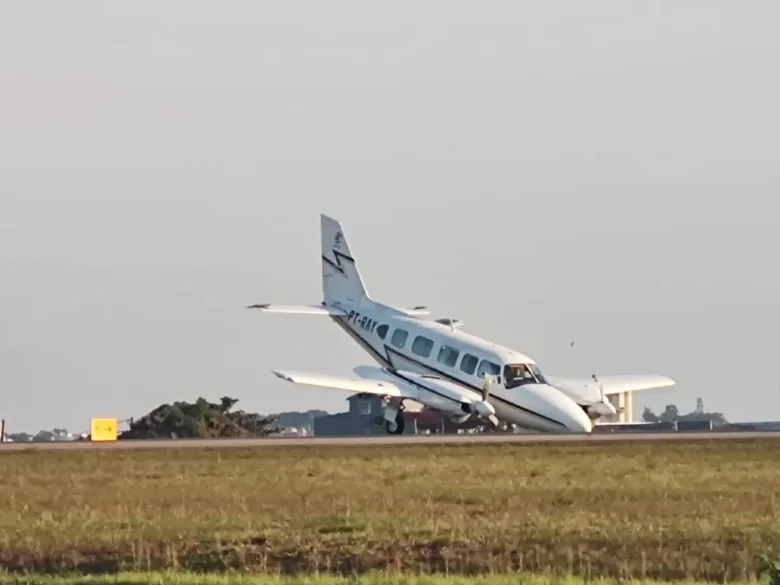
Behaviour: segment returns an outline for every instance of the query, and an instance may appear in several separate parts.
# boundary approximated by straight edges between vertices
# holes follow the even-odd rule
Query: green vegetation
[[[268,435],[280,429],[267,427],[277,419],[273,416],[267,417],[254,413],[247,413],[242,410],[231,412],[238,400],[230,397],[223,397],[218,405],[200,397],[195,403],[176,402],[172,405],[164,404],[138,420],[131,420],[130,430],[121,434],[120,439],[187,438],[241,437]]]
[[[262,415],[240,411],[230,412],[239,400],[224,396],[218,404],[209,402],[203,398],[199,398],[195,403],[179,402],[172,404],[163,404],[137,420],[130,419],[130,430],[121,434],[119,439],[184,438],[199,438],[265,436],[280,431],[282,427],[293,427],[312,430],[314,418],[329,414],[321,410],[311,410],[303,412],[284,412],[273,415]],[[48,442],[56,440],[73,440],[66,429],[56,428],[50,431],[42,430],[34,435],[26,433],[11,433],[6,436],[13,442]]]
[[[107,576],[85,576],[79,575],[57,576],[45,576],[37,575],[26,577],[4,576],[0,573],[0,584],[61,585],[155,585],[159,584],[178,585],[662,585],[663,582],[648,580],[625,581],[597,579],[586,581],[581,578],[569,577],[543,576],[528,574],[470,576],[438,575],[402,575],[389,573],[369,573],[358,576],[312,575],[268,575],[169,573],[123,573]],[[676,585],[706,585],[702,582],[681,581]],[[755,582],[746,581],[737,585],[756,585]]]
[[[51,430],[40,430],[34,435],[27,433],[11,433],[6,435],[9,440],[13,442],[48,442],[58,440],[71,440],[72,438],[66,429],[60,428],[55,428]]]
[[[349,573],[378,570],[460,574],[522,572],[573,574],[589,579],[600,577],[651,579],[749,580],[757,574],[756,555],[780,551],[780,440],[770,438],[756,440],[624,443],[437,445],[178,450],[0,451],[0,565],[14,571],[101,572],[162,570]]]
[[[698,397],[695,411],[685,414],[681,414],[677,406],[673,404],[667,405],[664,411],[660,415],[656,415],[649,407],[645,407],[642,416],[643,421],[654,423],[670,423],[677,419],[678,422],[697,421],[712,421],[715,425],[722,426],[727,425],[728,422],[723,413],[715,412],[705,412],[704,407],[703,400]]]

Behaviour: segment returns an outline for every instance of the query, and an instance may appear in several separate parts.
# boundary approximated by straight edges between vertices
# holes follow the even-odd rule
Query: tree
[[[131,419],[130,430],[120,435],[121,439],[170,438],[240,437],[255,436],[266,436],[280,429],[268,427],[277,420],[274,416],[264,416],[254,413],[247,413],[242,410],[231,412],[229,411],[239,400],[225,396],[220,399],[220,403],[211,403],[200,396],[195,403],[177,402],[171,405],[163,404],[139,419]]]
[[[662,421],[667,422],[671,422],[679,417],[679,413],[678,409],[676,405],[672,404],[673,405],[667,405],[665,409],[664,413],[662,413],[660,417]]]
[[[228,412],[239,400],[225,396],[220,399],[221,401],[221,406],[222,412]]]
[[[680,414],[678,407],[674,404],[666,406],[665,410],[660,416],[655,414],[650,408],[645,407],[642,418],[645,422],[658,423],[658,422],[671,423],[676,419],[681,422],[684,421],[711,421],[716,424],[724,425],[729,423],[723,414],[718,412],[710,413],[704,411],[703,401],[700,397],[697,401],[696,410],[687,414]]]
[[[51,431],[41,430],[34,436],[33,441],[36,442],[46,442],[55,440],[56,436]]]
[[[642,419],[644,422],[655,423],[659,422],[658,416],[648,407],[645,407],[643,412]]]

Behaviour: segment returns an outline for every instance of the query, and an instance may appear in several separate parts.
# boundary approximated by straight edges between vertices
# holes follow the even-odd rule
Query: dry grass
[[[177,585],[587,585],[660,585],[665,582],[652,581],[584,580],[580,578],[533,575],[532,574],[492,575],[470,577],[447,575],[407,575],[380,573],[368,573],[357,576],[313,575],[297,575],[205,574],[181,573],[120,573],[111,575],[82,575],[50,576],[40,575],[22,576],[0,575],[0,585],[156,585],[160,584]],[[706,585],[702,582],[683,581],[676,585]],[[754,581],[747,581],[738,585],[759,585]]]
[[[746,580],[754,577],[754,554],[780,549],[780,440],[745,440],[726,442],[435,446],[138,451],[0,452],[0,564],[10,570],[113,572],[119,570],[218,570],[355,572],[375,569],[451,573],[554,571],[589,577],[727,580]]]

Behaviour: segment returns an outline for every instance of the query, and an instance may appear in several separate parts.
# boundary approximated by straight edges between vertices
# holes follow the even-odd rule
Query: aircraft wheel
[[[394,421],[386,421],[385,425],[387,430],[388,434],[402,434],[404,430],[405,424],[401,413],[398,413]]]

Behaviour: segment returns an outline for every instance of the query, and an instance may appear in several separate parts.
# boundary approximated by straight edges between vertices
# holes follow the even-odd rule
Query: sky
[[[319,213],[340,220],[372,298],[395,305],[427,304],[435,317],[462,318],[468,331],[528,354],[549,374],[657,373],[675,378],[677,386],[636,394],[634,415],[673,403],[685,412],[694,410],[697,398],[734,421],[780,420],[780,274],[777,269],[780,246],[780,4],[768,0],[745,3],[705,0],[682,2],[327,2],[33,2],[7,0],[0,4],[0,410],[10,433],[58,427],[85,433],[93,416],[138,417],[165,402],[233,396],[245,410],[264,413],[305,409],[347,410],[346,393],[291,385],[272,376],[272,368],[344,374],[372,360],[327,318],[261,314],[244,308],[253,303],[318,303],[321,299]]]

